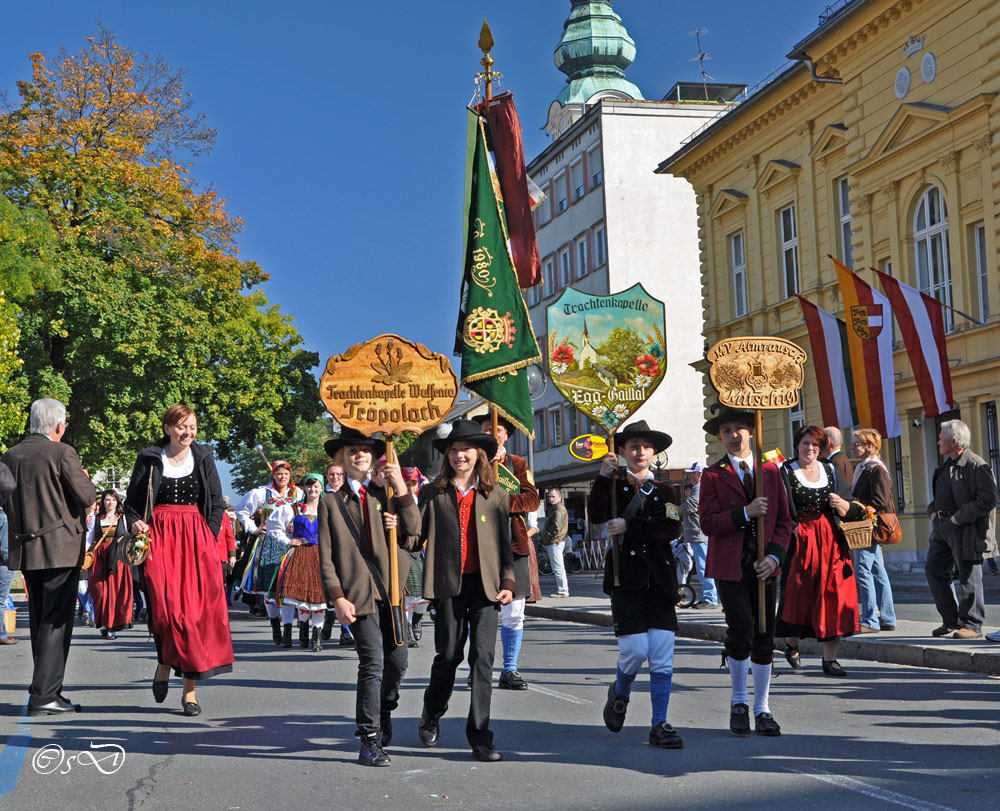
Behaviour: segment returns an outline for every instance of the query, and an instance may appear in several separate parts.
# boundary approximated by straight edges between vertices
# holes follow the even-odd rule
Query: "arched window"
[[[924,293],[937,299],[950,307],[952,302],[951,272],[949,262],[948,228],[946,204],[938,187],[931,186],[920,196],[915,213],[913,230],[918,288]],[[953,328],[952,311],[945,309],[945,329],[950,332]]]

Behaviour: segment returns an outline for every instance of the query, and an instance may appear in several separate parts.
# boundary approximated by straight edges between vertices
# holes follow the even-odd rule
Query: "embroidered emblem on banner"
[[[463,331],[463,341],[478,353],[495,352],[503,343],[512,348],[516,331],[510,311],[501,316],[497,310],[477,307],[465,319]]]

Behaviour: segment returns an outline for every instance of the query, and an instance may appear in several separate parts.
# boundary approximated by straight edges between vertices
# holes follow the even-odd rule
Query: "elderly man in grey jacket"
[[[981,638],[985,612],[981,561],[996,554],[997,547],[994,529],[994,517],[997,504],[997,485],[989,464],[970,450],[970,429],[960,419],[942,422],[937,446],[945,461],[935,472],[933,478],[933,500],[928,508],[932,528],[925,570],[932,595],[943,624],[932,632],[933,636],[943,636],[952,632],[955,639]],[[951,582],[952,572],[956,566],[959,574],[961,600],[957,601]]]
[[[683,490],[683,498],[678,510],[682,516],[684,541],[691,545],[692,554],[701,586],[701,596],[699,601],[694,604],[694,609],[709,609],[718,607],[719,601],[715,580],[705,576],[708,537],[702,532],[698,513],[701,475],[706,465],[697,460],[685,471],[686,481]]]
[[[75,449],[61,442],[66,430],[66,410],[63,404],[51,398],[43,398],[32,402],[29,418],[30,435],[13,447],[0,460],[11,470],[17,487],[3,506],[9,517],[9,568],[22,570],[28,593],[30,634],[34,666],[27,710],[29,716],[56,715],[81,711],[79,705],[70,703],[62,696],[63,680],[72,636],[73,616],[80,569],[84,556],[85,509],[96,499],[95,489],[83,468]]]

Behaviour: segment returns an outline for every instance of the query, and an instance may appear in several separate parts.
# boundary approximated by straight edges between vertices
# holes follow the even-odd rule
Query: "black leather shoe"
[[[880,626],[880,631],[887,632],[891,632],[896,630],[896,626],[892,624],[886,624]]]
[[[683,741],[673,728],[665,722],[652,727],[649,734],[649,744],[660,748],[677,749],[683,748]]]
[[[517,670],[504,671],[499,678],[498,684],[501,689],[518,690],[525,690],[529,687],[526,682]]]
[[[385,714],[380,716],[381,737],[380,744],[383,748],[388,747],[391,742],[393,734],[391,715]]]
[[[61,693],[57,693],[57,698],[61,701],[73,707],[75,712],[81,712],[82,710],[81,705],[76,703],[72,702],[68,699]]]
[[[603,718],[606,726],[611,732],[616,733],[620,732],[623,727],[625,721],[629,697],[618,695],[615,691],[615,682],[609,686],[607,700],[603,712]]]
[[[196,702],[183,702],[183,715],[192,717],[200,715],[201,711],[200,705]]]
[[[743,703],[738,703],[731,706],[730,723],[730,729],[733,734],[740,736],[747,736],[750,734],[749,713],[749,708],[747,704]]]
[[[482,744],[472,747],[472,754],[475,759],[482,762],[496,762],[502,760],[502,756],[499,750],[495,748],[492,744]]]
[[[780,727],[773,717],[770,712],[764,712],[755,716],[755,729],[757,733],[764,736],[773,737],[780,736],[781,732]]]
[[[168,695],[169,685],[169,681],[158,681],[154,680],[152,683],[152,692],[156,703],[163,703]]]
[[[422,638],[422,634],[421,621],[415,618],[414,619],[411,625],[412,633],[414,638],[418,643]]]
[[[828,675],[836,677],[846,677],[847,673],[837,660],[822,660],[822,666],[823,672]]]
[[[797,670],[801,668],[801,659],[798,646],[794,647],[786,644],[786,648],[784,652],[785,657],[792,669]]]
[[[391,760],[380,745],[374,741],[371,740],[362,742],[359,754],[358,761],[363,765],[377,767],[385,767],[391,765]]]
[[[437,745],[440,733],[439,726],[439,720],[429,718],[426,713],[422,713],[418,727],[418,735],[421,741],[425,746],[432,747]]]
[[[79,712],[81,711],[80,705],[73,704],[61,698],[57,697],[54,701],[38,705],[28,705],[27,712],[28,716],[33,717],[55,715],[60,715]]]

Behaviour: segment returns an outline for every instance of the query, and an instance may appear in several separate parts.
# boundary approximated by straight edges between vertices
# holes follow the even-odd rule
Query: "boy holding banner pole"
[[[608,730],[617,733],[623,728],[632,684],[644,661],[649,661],[652,714],[649,744],[674,750],[683,746],[682,740],[666,719],[672,681],[674,644],[678,624],[674,607],[678,592],[675,565],[669,543],[680,535],[682,526],[670,483],[655,481],[650,466],[654,456],[672,444],[670,435],[649,429],[645,421],[637,421],[612,436],[614,452],[605,456],[588,498],[588,510],[593,523],[607,523],[608,534],[621,538],[618,565],[605,559],[603,589],[611,598],[612,615],[619,651],[615,682],[610,686],[603,716]],[[628,466],[624,478],[618,476],[619,453]],[[620,518],[613,502],[624,504]]]

